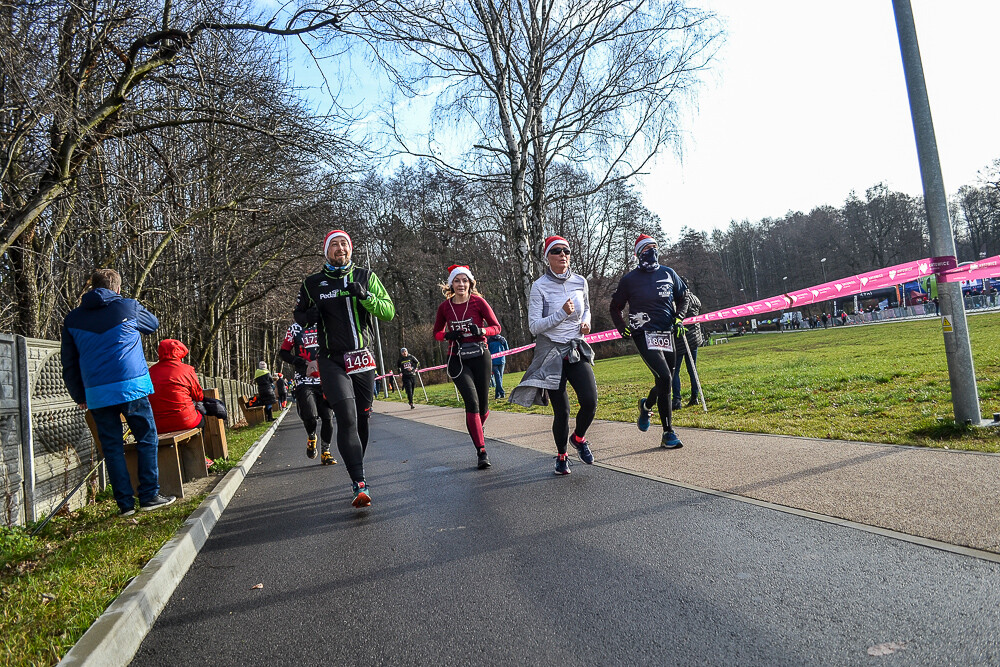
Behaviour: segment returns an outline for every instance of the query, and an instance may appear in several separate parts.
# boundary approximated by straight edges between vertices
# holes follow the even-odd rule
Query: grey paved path
[[[135,665],[347,664],[352,665],[584,664],[773,665],[834,664],[981,665],[1000,663],[1000,565],[602,468],[576,464],[570,477],[554,477],[552,455],[490,440],[492,470],[475,471],[473,451],[465,434],[390,416],[383,403],[373,421],[373,439],[367,462],[375,505],[361,512],[348,506],[348,481],[342,466],[322,467],[306,459],[299,420],[287,418],[222,518],[135,657]],[[906,648],[876,659],[868,652],[892,644]],[[490,435],[499,429],[499,413],[490,418]]]
[[[1000,553],[1000,456],[995,455],[911,447],[679,428],[685,447],[671,452],[658,448],[660,433],[657,426],[642,434],[634,425],[597,420],[588,433],[599,461],[640,473],[792,507],[952,544]],[[492,412],[487,425],[491,436],[541,451],[555,453],[551,438],[551,416]],[[380,412],[465,432],[464,415],[455,409],[419,405],[413,411],[402,403],[378,402]]]

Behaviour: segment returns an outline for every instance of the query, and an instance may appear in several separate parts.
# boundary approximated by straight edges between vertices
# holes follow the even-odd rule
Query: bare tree
[[[396,124],[392,127],[405,149],[466,177],[504,183],[509,190],[509,224],[518,260],[520,291],[526,296],[541,263],[540,245],[546,226],[548,172],[559,160],[583,166],[594,176],[592,191],[573,193],[581,197],[640,173],[652,157],[677,138],[677,112],[683,93],[690,91],[713,54],[720,34],[712,15],[691,9],[680,2],[647,2],[643,0],[515,0],[511,2],[477,0],[467,3],[380,1],[356,16],[365,22],[344,28],[368,40],[401,89],[413,95],[435,94],[435,124],[447,123],[444,133],[431,132],[426,149],[412,147]],[[408,60],[397,66],[400,54]]]

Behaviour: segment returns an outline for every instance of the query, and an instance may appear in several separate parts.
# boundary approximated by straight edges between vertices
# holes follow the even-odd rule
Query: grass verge
[[[180,500],[170,507],[152,512],[137,512],[133,517],[120,518],[109,486],[81,510],[54,517],[36,537],[28,535],[34,526],[0,528],[0,647],[4,664],[17,665],[55,664],[72,646],[177,530],[205,498],[203,494]],[[213,465],[228,469],[237,465],[239,460],[269,427],[270,423],[227,431],[230,459]]]
[[[954,424],[941,324],[937,319],[730,338],[730,343],[698,349],[698,367],[710,411],[706,414],[699,407],[685,407],[675,413],[674,423],[679,426],[836,439],[1000,452],[1000,429],[970,429]],[[652,376],[637,355],[598,361],[595,366],[599,395],[598,418],[630,422],[637,417],[636,401],[651,388]],[[1000,324],[1000,314],[984,314],[968,319],[979,392],[984,416],[1000,411],[1000,338],[994,334]],[[431,404],[459,407],[452,384],[427,386]],[[501,400],[493,402],[490,408],[505,411],[551,414],[551,408],[535,407],[527,410]],[[508,394],[523,374],[505,375],[504,384]],[[687,371],[682,368],[683,396],[689,395]],[[419,386],[415,395],[423,398]]]

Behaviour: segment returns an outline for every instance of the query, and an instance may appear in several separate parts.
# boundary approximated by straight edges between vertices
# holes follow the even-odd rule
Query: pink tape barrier
[[[584,340],[589,344],[613,340],[622,338],[617,330],[612,329],[603,332],[593,333],[584,336]],[[499,358],[526,351],[535,347],[534,343],[491,354],[491,358]],[[420,373],[447,368],[445,364],[431,367],[421,368],[416,372]],[[376,380],[381,379],[390,375],[397,377],[401,377],[401,375],[392,373],[376,376]]]

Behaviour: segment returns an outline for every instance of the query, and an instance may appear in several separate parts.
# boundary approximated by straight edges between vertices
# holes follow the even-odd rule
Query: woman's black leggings
[[[636,330],[631,337],[641,357],[654,376],[655,383],[649,394],[646,404],[649,408],[656,402],[664,432],[672,429],[672,411],[671,396],[672,374],[677,362],[676,339],[673,352],[666,352],[648,349],[644,332]]]
[[[566,388],[567,382],[572,386],[577,395],[580,408],[576,417],[575,433],[580,439],[584,437],[596,414],[597,398],[596,381],[591,364],[584,360],[571,363],[563,359],[562,376],[558,390],[549,390],[548,394],[554,411],[553,433],[558,452],[562,455],[566,453],[569,434],[570,405]]]
[[[467,414],[478,413],[482,419],[489,413],[489,383],[491,376],[491,359],[487,352],[480,356],[470,359],[461,359],[456,355],[449,357],[448,366],[448,374],[453,380],[461,396]]]

